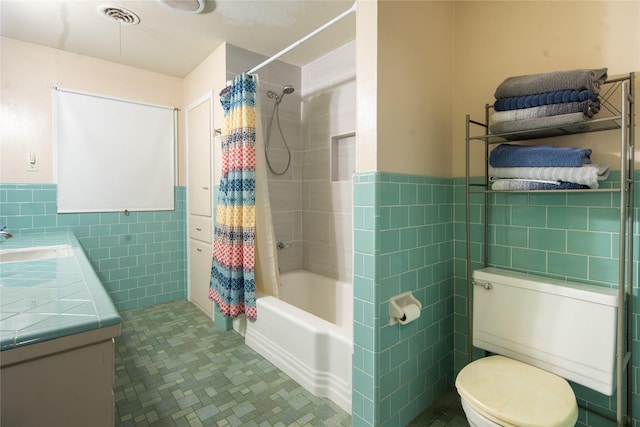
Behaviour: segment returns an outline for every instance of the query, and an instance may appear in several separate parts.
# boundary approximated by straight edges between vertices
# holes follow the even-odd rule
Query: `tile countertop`
[[[63,245],[67,244],[73,247],[74,256],[37,260],[0,263],[0,350],[6,350],[78,333],[121,324],[121,318],[101,282],[94,271],[76,237],[71,233],[20,234],[9,239],[0,241],[0,252],[6,250],[42,246]]]

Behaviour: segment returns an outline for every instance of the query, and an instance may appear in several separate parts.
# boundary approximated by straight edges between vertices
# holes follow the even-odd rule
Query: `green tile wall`
[[[453,180],[376,172],[354,175],[354,305],[353,426],[402,426],[407,424],[453,383],[453,248]],[[422,304],[421,317],[408,325],[389,325],[389,298],[409,290]]]
[[[616,288],[618,272],[618,217],[619,195],[612,193],[578,193],[564,192],[555,194],[543,193],[514,193],[492,194],[490,198],[489,237],[489,265],[581,282]],[[454,354],[455,374],[468,363],[467,344],[467,314],[465,207],[464,179],[454,179],[454,262],[455,268],[454,305],[455,321]],[[483,247],[484,229],[481,225],[484,220],[484,196],[472,195],[471,218],[471,250],[472,268],[479,268],[483,266],[485,256]],[[578,385],[572,384],[579,402],[615,418],[616,398],[602,395]],[[638,370],[640,366],[640,339],[638,335],[639,315],[634,313],[632,335],[634,351],[632,366],[634,425],[640,425],[640,399],[638,387]],[[637,282],[638,268],[638,226],[636,225],[634,240],[634,267],[633,312],[638,313],[639,307]],[[612,426],[611,422],[580,409],[579,426]],[[611,182],[619,182],[619,172],[612,172],[603,188],[612,186]],[[640,183],[636,182],[635,206],[639,206],[638,190]],[[478,358],[483,353],[477,349],[474,353]]]
[[[132,212],[128,217],[121,213],[98,213],[56,214],[56,184],[0,184],[0,225],[5,225],[13,234],[47,232],[69,230],[76,235],[113,302],[120,311],[174,300],[186,298],[186,192],[184,187],[175,187],[176,210],[171,211]]]

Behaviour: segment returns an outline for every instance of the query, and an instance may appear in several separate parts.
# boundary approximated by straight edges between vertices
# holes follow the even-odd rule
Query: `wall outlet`
[[[39,169],[39,159],[36,153],[35,152],[31,152],[27,155],[26,164],[26,170],[32,172],[37,172]]]

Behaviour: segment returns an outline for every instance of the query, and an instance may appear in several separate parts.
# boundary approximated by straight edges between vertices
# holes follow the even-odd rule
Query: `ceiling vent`
[[[195,14],[199,13],[204,9],[205,5],[205,0],[160,0],[161,3],[172,10],[177,11],[183,13],[188,13]]]
[[[98,9],[102,15],[111,20],[123,24],[132,25],[136,25],[140,22],[140,18],[132,11],[122,7],[116,6],[106,5],[102,5]]]

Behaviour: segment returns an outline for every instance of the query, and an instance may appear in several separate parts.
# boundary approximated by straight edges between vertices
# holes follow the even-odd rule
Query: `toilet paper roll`
[[[405,306],[404,305],[403,310],[404,316],[398,319],[400,324],[406,324],[411,322],[415,320],[420,317],[420,307],[415,304],[409,304]]]

